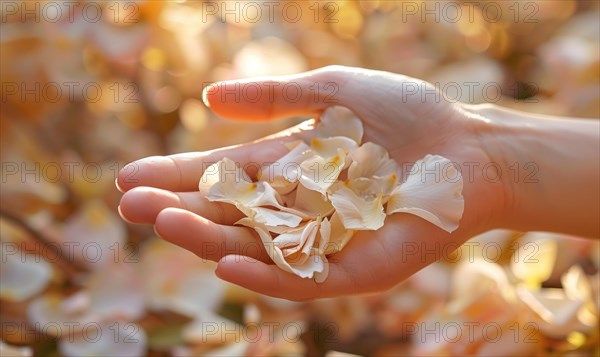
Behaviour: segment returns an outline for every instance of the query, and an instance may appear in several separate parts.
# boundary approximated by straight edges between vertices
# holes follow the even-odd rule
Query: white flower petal
[[[379,145],[369,142],[367,142],[351,153],[352,163],[349,167],[348,172],[348,179],[353,179],[361,177],[370,178],[374,176],[382,177],[385,176],[396,175],[399,168],[395,160],[389,158],[389,154],[385,148]]]
[[[319,216],[324,217],[330,215],[334,209],[330,202],[327,200],[326,196],[317,191],[307,189],[307,188],[302,185],[298,185],[292,195],[287,195],[292,197],[288,197],[289,206],[281,208],[284,211],[295,214],[305,219],[315,219]]]
[[[343,224],[342,219],[337,211],[331,217],[329,221],[331,226],[330,231],[330,237],[328,243],[326,244],[324,254],[329,255],[341,251],[350,240],[355,232],[354,230],[346,229]]]
[[[562,275],[561,282],[566,295],[571,300],[575,300],[579,299],[584,301],[584,305],[578,312],[578,319],[584,324],[590,326],[596,326],[598,323],[598,307],[594,300],[594,294],[589,279],[579,265],[573,265],[568,272]]]
[[[281,249],[284,256],[290,257],[286,260],[301,264],[310,254],[318,234],[319,230],[320,220],[318,221],[312,221],[303,226],[302,230],[281,234],[273,239],[273,243],[280,249]],[[295,255],[301,255],[299,256],[293,256]]]
[[[49,263],[38,256],[30,254],[26,254],[20,251],[10,254],[8,251],[2,253],[2,258],[0,264],[0,297],[9,301],[23,301],[41,292],[49,283],[52,273],[52,269]]]
[[[319,227],[319,238],[318,249],[321,255],[324,255],[324,253],[329,243],[331,237],[332,227],[331,223],[327,218],[323,218]]]
[[[516,293],[513,286],[508,278],[506,270],[500,265],[487,261],[480,256],[472,260],[464,261],[457,265],[453,273],[451,284],[451,297],[455,300],[469,301],[473,299],[478,299],[487,292],[492,291],[500,295],[507,301],[511,303],[516,302]]]
[[[210,201],[215,201],[231,203],[240,203],[247,207],[266,206],[280,207],[279,195],[268,183],[263,181],[257,182],[251,182],[244,171],[234,162],[227,158],[224,159],[212,165],[206,170],[199,183],[199,190]]]
[[[340,150],[343,155],[347,155],[351,152],[355,151],[358,147],[355,141],[349,138],[342,136],[334,136],[336,137],[322,138],[313,138],[310,143],[311,151],[315,154],[324,158],[329,158],[340,154]]]
[[[578,312],[582,307],[585,301],[578,299],[572,300],[567,297],[563,289],[549,288],[540,289],[539,291],[531,291],[521,286],[517,291],[520,298],[523,303],[534,312],[533,319],[540,331],[551,338],[563,339],[570,333],[574,331],[587,332],[597,326],[597,317],[594,324],[590,326],[582,323],[578,317]]]
[[[215,200],[228,198],[233,193],[241,190],[246,186],[238,187],[238,185],[251,183],[249,179],[243,173],[238,164],[226,157],[221,160],[209,166],[204,172],[199,182],[199,191],[205,196],[213,195]]]
[[[292,273],[303,278],[312,278],[315,272],[322,272],[325,268],[325,261],[318,255],[312,255],[301,264],[294,264],[287,262],[281,250],[273,241],[269,232],[259,227],[255,227],[255,229],[259,235],[269,256],[277,266],[285,271]]]
[[[320,156],[316,156],[304,161],[301,165],[301,171],[300,184],[309,190],[313,190],[325,194],[330,187],[335,183],[346,164],[345,154],[342,153],[340,148],[340,154],[326,159]]]
[[[562,275],[561,279],[561,283],[564,289],[567,296],[571,299],[578,299],[589,300],[593,298],[592,289],[590,283],[583,270],[579,265],[573,265],[566,273]]]
[[[106,319],[112,319],[125,318],[135,320],[142,317],[145,311],[145,296],[142,282],[130,265],[124,263],[122,264],[110,263],[105,269],[97,271],[90,277],[89,285],[90,301],[90,311]]]
[[[253,196],[248,196],[249,200],[245,201],[239,201],[246,205],[251,207],[266,206],[270,206],[280,208],[282,207],[279,194],[273,189],[269,183],[265,182],[254,182],[255,187],[255,191]]]
[[[317,135],[320,137],[345,136],[350,138],[360,145],[363,135],[363,126],[361,121],[353,112],[346,108],[338,106],[334,106],[327,109],[321,114],[319,123],[316,129]]]
[[[59,349],[62,355],[69,357],[72,356],[141,356],[146,354],[147,337],[143,329],[138,325],[134,323],[121,321],[96,323],[86,330],[85,334],[76,338],[63,338],[59,340]]]
[[[189,251],[160,239],[151,239],[145,242],[140,252],[140,263],[136,265],[139,277],[144,286],[147,299],[147,305],[154,310],[168,310],[194,318],[200,311],[206,311],[216,309],[222,302],[225,287],[225,283],[214,275],[215,262],[200,259],[194,254]]]
[[[177,284],[177,289],[171,297],[170,304],[171,310],[190,317],[198,316],[198,314],[210,311],[221,305],[226,289],[224,282],[217,278],[212,271],[199,271],[194,272],[188,272]]]
[[[346,181],[345,184],[349,188],[357,195],[367,200],[371,200],[381,194],[384,198],[383,203],[387,202],[392,191],[397,185],[397,179],[395,174],[383,177],[377,177],[369,178],[361,177]]]
[[[0,340],[0,356],[7,357],[29,357],[33,356],[33,349],[27,346],[23,347],[13,346],[7,344]]]
[[[186,343],[194,344],[219,345],[226,343],[230,343],[240,339],[239,333],[243,332],[243,327],[237,323],[213,312],[206,311],[196,315],[194,320],[185,326],[182,331],[182,337]]]
[[[294,189],[300,177],[300,163],[309,158],[312,154],[309,146],[305,143],[299,140],[295,145],[288,153],[269,166],[263,168],[258,176],[260,180],[269,182],[277,191],[283,194],[289,192]]]
[[[327,258],[323,255],[318,255],[323,262],[323,270],[319,272],[319,271],[315,272],[314,274],[314,278],[316,283],[320,283],[324,282],[327,278],[329,273],[329,264]]]
[[[126,241],[127,233],[124,222],[105,203],[100,200],[94,200],[86,203],[84,207],[68,219],[64,229],[64,233],[61,237],[64,245],[70,244],[73,249],[68,253],[72,256],[79,257],[84,257],[83,262],[93,270],[102,269],[113,262],[114,255],[112,253],[116,247],[123,247]],[[112,252],[107,255],[106,252]]]
[[[511,271],[517,278],[523,281],[531,288],[535,290],[540,288],[542,283],[551,276],[557,256],[557,240],[544,238],[535,240],[522,245],[516,250],[511,259]]]
[[[368,200],[359,196],[352,190],[344,184],[336,185],[335,189],[329,197],[337,212],[340,216],[344,226],[346,229],[363,230],[376,230],[382,227],[386,216],[383,209],[382,198],[382,194],[378,194],[374,199]]]
[[[251,228],[259,227],[266,231],[271,232],[277,234],[281,234],[290,232],[300,228],[296,227],[292,227],[283,225],[277,226],[273,226],[267,225],[263,223],[260,223],[250,217],[245,217],[234,223],[237,225],[242,225]]]
[[[37,328],[43,328],[44,333],[54,336],[62,337],[66,339],[84,328],[87,324],[94,323],[100,320],[100,316],[94,314],[89,312],[90,294],[86,291],[80,291],[65,299],[64,297],[57,294],[47,294],[33,300],[27,307],[27,317],[31,325]],[[77,322],[74,326],[73,322]]]
[[[248,216],[260,223],[274,226],[283,225],[295,227],[301,222],[302,218],[288,212],[283,212],[272,208],[286,208],[279,203],[281,199],[277,191],[266,181],[252,182],[248,181],[241,169],[236,166],[234,162],[229,159],[225,158],[215,164],[211,165],[206,171],[199,183],[200,191],[206,193],[206,198],[210,201],[216,201],[234,204],[238,209]],[[207,174],[210,170],[211,174]]]
[[[406,181],[394,189],[387,204],[387,214],[399,212],[414,214],[432,223],[449,232],[456,230],[464,210],[464,200],[462,194],[463,182],[462,177],[453,164],[447,159],[437,155],[428,155],[415,163],[416,169],[408,177]]]
[[[269,208],[261,207],[248,207],[241,204],[236,204],[236,207],[243,213],[252,219],[259,223],[271,226],[278,226],[297,227],[302,220],[302,218],[294,214]]]

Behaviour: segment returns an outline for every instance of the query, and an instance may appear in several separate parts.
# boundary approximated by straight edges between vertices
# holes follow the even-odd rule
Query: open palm
[[[447,101],[424,81],[385,72],[335,66],[297,75],[220,83],[205,91],[205,100],[214,112],[222,117],[239,120],[268,120],[294,115],[317,115],[328,107],[338,105],[347,107],[362,119],[365,131],[363,141],[381,144],[399,164],[414,162],[427,154],[438,154],[450,159],[463,171],[465,210],[458,230],[449,233],[418,217],[402,213],[387,217],[385,226],[376,231],[358,231],[343,251],[329,257],[330,271],[326,282],[320,283],[290,274],[272,264],[254,229],[232,225],[244,215],[228,203],[210,202],[198,192],[198,183],[205,167],[227,156],[241,165],[273,162],[288,152],[283,143],[293,140],[311,138],[314,120],[255,142],[211,151],[141,159],[125,167],[118,177],[117,186],[125,192],[120,205],[121,215],[130,222],[154,224],[157,235],[204,258],[218,261],[217,275],[223,279],[261,293],[293,300],[302,300],[384,290],[393,286],[427,265],[450,253],[472,236],[494,226],[496,218],[501,216],[506,194],[505,184],[493,175],[481,170],[493,161],[486,152],[484,139],[479,132],[485,121],[470,113],[464,105]]]

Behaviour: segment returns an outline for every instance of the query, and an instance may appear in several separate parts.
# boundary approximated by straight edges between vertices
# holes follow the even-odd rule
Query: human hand
[[[120,205],[120,214],[129,222],[154,224],[157,235],[204,258],[218,261],[216,274],[223,279],[261,293],[293,300],[301,300],[386,290],[434,261],[449,254],[473,235],[498,225],[503,213],[509,189],[504,181],[486,180],[482,166],[493,161],[479,133],[489,124],[460,104],[448,102],[429,83],[400,75],[363,69],[333,66],[297,75],[217,83],[205,91],[205,101],[215,113],[226,118],[249,121],[270,120],[293,115],[317,115],[330,106],[337,105],[349,108],[364,122],[364,141],[382,145],[398,163],[413,163],[427,154],[439,154],[458,164],[463,173],[465,209],[458,230],[449,233],[418,217],[401,213],[387,217],[385,225],[378,231],[358,231],[344,250],[329,257],[329,276],[322,284],[290,274],[273,265],[253,229],[232,225],[244,215],[232,205],[209,201],[198,192],[198,183],[204,168],[226,156],[244,166],[251,162],[260,164],[274,161],[288,152],[283,143],[299,139],[307,140],[313,135],[315,120],[309,120],[296,127],[252,143],[200,153],[191,153],[141,159],[127,166],[121,171],[117,180],[118,187],[125,192]]]

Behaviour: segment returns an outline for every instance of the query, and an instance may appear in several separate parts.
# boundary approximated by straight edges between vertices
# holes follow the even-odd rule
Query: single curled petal
[[[244,217],[236,222],[235,224],[244,226],[255,229],[253,228],[259,227],[264,230],[276,234],[280,234],[287,233],[293,230],[298,229],[298,227],[292,227],[284,225],[269,225],[257,221],[251,217]]]
[[[323,218],[319,227],[319,234],[318,249],[321,255],[324,255],[324,253],[329,243],[331,236],[331,223],[327,218]]]
[[[380,193],[375,197],[369,199],[358,195],[350,188],[346,184],[336,185],[335,189],[329,197],[338,214],[339,214],[345,228],[357,230],[376,230],[382,227],[386,216],[383,209],[382,199],[383,195]]]
[[[296,262],[288,262],[282,251],[274,242],[269,232],[257,226],[255,229],[259,235],[269,256],[277,266],[283,270],[304,278],[313,278],[314,274],[318,272],[323,272],[325,268],[325,261],[318,253],[318,249],[311,249],[310,255],[300,263]]]
[[[323,262],[323,270],[321,271],[315,271],[314,276],[314,278],[316,283],[320,283],[324,282],[327,278],[329,273],[329,264],[327,259],[326,256],[322,255],[317,255]]]
[[[385,148],[379,145],[369,142],[367,142],[351,153],[352,163],[349,167],[348,172],[348,179],[353,179],[361,177],[370,178],[374,176],[381,177],[394,175],[396,177],[398,170],[398,166],[395,160],[389,158],[389,154]]]
[[[221,160],[207,167],[202,176],[199,182],[199,190],[204,196],[213,195],[215,201],[219,198],[226,199],[235,192],[239,191],[244,192],[247,185],[251,183],[251,180],[243,174],[243,170],[235,162],[226,157]]]
[[[236,207],[243,213],[245,214],[253,220],[259,223],[271,226],[278,226],[297,227],[303,219],[295,214],[265,207],[249,207],[237,202]]]
[[[406,181],[394,189],[387,204],[387,214],[399,212],[414,214],[434,224],[448,232],[452,232],[457,229],[464,210],[464,200],[462,195],[463,181],[461,174],[449,160],[437,155],[428,155],[423,159],[417,161]]]
[[[259,180],[266,181],[270,183],[279,193],[284,194],[291,192],[295,188],[300,177],[300,163],[309,158],[312,154],[308,145],[300,140],[296,142],[292,143],[290,151],[285,155],[273,163],[263,168],[259,173]]]
[[[300,184],[310,190],[317,191],[324,195],[328,190],[337,180],[340,174],[346,166],[346,157],[340,148],[339,150],[339,154],[326,159],[320,156],[314,156],[313,158],[306,160],[300,165],[302,173],[300,179]]]
[[[330,226],[329,238],[328,242],[324,246],[324,255],[328,255],[336,253],[342,250],[351,239],[355,232],[354,230],[346,229],[340,216],[336,211],[329,220]]]
[[[326,196],[317,191],[310,190],[299,184],[293,194],[287,197],[288,206],[281,209],[284,211],[295,214],[305,219],[315,219],[320,216],[323,217],[331,215],[334,209]]]
[[[319,137],[323,137],[342,136],[350,138],[360,145],[363,135],[363,126],[361,121],[353,112],[346,108],[338,106],[334,106],[327,109],[321,114],[319,124],[316,129],[317,135]]]

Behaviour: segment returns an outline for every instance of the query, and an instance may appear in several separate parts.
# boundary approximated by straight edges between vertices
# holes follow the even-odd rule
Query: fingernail
[[[159,233],[157,230],[156,225],[154,225],[153,228],[155,235],[160,238],[163,239],[163,238]]]
[[[115,185],[118,190],[122,193],[126,192],[125,191],[125,189],[124,191],[120,185],[119,186],[118,178],[115,178]]]
[[[204,88],[204,89],[202,92],[202,99],[206,107],[210,108],[210,104],[208,100],[208,91],[214,88],[216,85],[217,84],[213,83]]]
[[[122,219],[126,222],[130,224],[135,224],[135,222],[133,222],[128,219],[123,215],[120,205],[119,204],[117,208],[118,212],[119,216],[120,214],[121,219]]]

